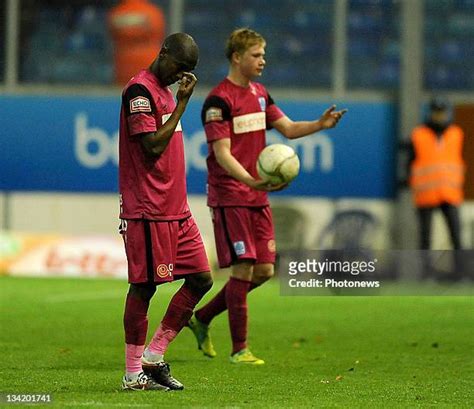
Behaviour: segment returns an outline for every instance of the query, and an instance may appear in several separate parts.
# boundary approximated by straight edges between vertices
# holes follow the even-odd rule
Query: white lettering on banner
[[[259,112],[238,116],[233,118],[233,129],[235,134],[239,134],[266,129],[266,116],[265,112]]]
[[[75,154],[77,161],[87,168],[96,169],[105,166],[110,159],[116,165],[118,165],[118,130],[110,137],[105,130],[97,127],[88,128],[88,116],[84,113],[78,113],[75,118]],[[90,148],[95,145],[95,150]]]
[[[334,167],[334,152],[333,143],[327,134],[323,133],[317,133],[306,138],[302,138],[292,141],[288,141],[275,132],[272,131],[267,133],[267,144],[280,143],[284,143],[292,146],[297,151],[300,158],[302,169],[306,172],[310,173],[317,169],[324,173],[328,173],[332,171]],[[190,167],[200,171],[207,171],[206,163],[207,153],[207,145],[205,131],[199,131],[192,134],[189,137],[185,134],[184,140],[185,144],[187,171]]]
[[[127,262],[123,246],[123,242],[120,238],[112,236],[96,237],[85,236],[69,237],[58,237],[50,238],[46,236],[30,236],[35,238],[34,243],[31,247],[25,248],[23,252],[8,265],[8,273],[15,275],[26,275],[45,276],[43,275],[82,277],[106,276],[111,277],[127,277]]]
[[[166,114],[162,115],[162,124],[165,124],[168,119],[169,119],[172,114],[170,113],[168,114]],[[175,129],[175,133],[176,132],[182,131],[181,121],[178,121],[178,123]]]
[[[97,169],[107,165],[109,161],[118,166],[118,130],[111,135],[101,128],[97,127],[89,127],[87,113],[78,113],[75,118],[75,153],[77,161],[86,168]],[[328,135],[322,132],[303,138],[290,141],[285,139],[275,132],[276,131],[267,132],[267,144],[284,143],[293,147],[300,157],[302,171],[309,173],[318,170],[324,173],[330,173],[334,167],[334,144]],[[187,169],[191,168],[200,171],[206,171],[206,161],[208,150],[204,131],[200,130],[188,136],[184,135]],[[171,114],[166,114],[161,118],[164,124]],[[175,130],[181,131],[180,122]]]

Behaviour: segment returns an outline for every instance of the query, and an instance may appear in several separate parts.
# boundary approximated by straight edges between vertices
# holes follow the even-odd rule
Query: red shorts
[[[218,261],[221,268],[228,267],[233,264],[238,260],[250,260],[256,263],[275,263],[276,253],[274,230],[271,211],[269,206],[262,207],[223,207],[211,208]]]
[[[159,283],[173,281],[183,275],[210,271],[207,257],[200,233],[192,216],[184,220],[165,222],[145,220],[122,220],[121,231],[124,241],[128,264],[128,283]]]

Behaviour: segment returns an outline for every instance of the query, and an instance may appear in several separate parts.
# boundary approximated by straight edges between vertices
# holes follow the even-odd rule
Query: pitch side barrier
[[[13,96],[3,95],[0,99],[2,110],[2,137],[0,141],[0,191],[110,192],[117,192],[117,167],[118,157],[117,146],[120,97]],[[293,146],[301,159],[301,173],[289,188],[278,194],[283,196],[320,197],[335,198],[344,197],[392,199],[395,192],[395,136],[396,132],[395,111],[393,104],[381,102],[373,103],[340,101],[337,106],[350,108],[337,128],[293,141],[286,140],[273,131],[269,132],[268,143],[282,142]],[[182,121],[185,140],[187,167],[188,189],[191,194],[205,194],[207,145],[200,118],[202,99],[193,97]],[[287,115],[296,120],[317,118],[327,107],[327,103],[300,101],[276,101]]]

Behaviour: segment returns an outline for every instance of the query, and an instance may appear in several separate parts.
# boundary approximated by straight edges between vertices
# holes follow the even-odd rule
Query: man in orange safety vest
[[[433,211],[437,209],[441,210],[448,225],[452,245],[455,250],[461,249],[461,227],[459,213],[459,206],[463,202],[464,164],[462,156],[464,135],[462,129],[450,121],[449,105],[444,99],[436,98],[430,102],[427,121],[413,130],[411,137],[410,185],[417,210],[420,228],[420,248],[426,250],[430,248],[431,226]]]

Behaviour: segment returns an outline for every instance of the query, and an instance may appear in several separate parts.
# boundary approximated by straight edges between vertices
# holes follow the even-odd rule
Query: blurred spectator
[[[115,75],[116,83],[122,86],[126,84],[130,78],[142,69],[148,67],[157,55],[165,35],[165,21],[164,14],[160,7],[151,3],[147,0],[123,0],[120,4],[116,6],[109,11],[108,18],[109,27],[114,41],[114,55]]]
[[[459,207],[463,200],[464,166],[462,155],[464,135],[462,129],[451,122],[448,102],[438,98],[431,101],[426,122],[413,130],[411,137],[412,147],[410,165],[410,185],[413,191],[414,203],[417,208],[420,230],[420,248],[425,250],[430,248],[431,226],[433,211],[437,209],[441,210],[447,223],[451,238],[452,245],[455,250],[461,249],[461,241]]]

